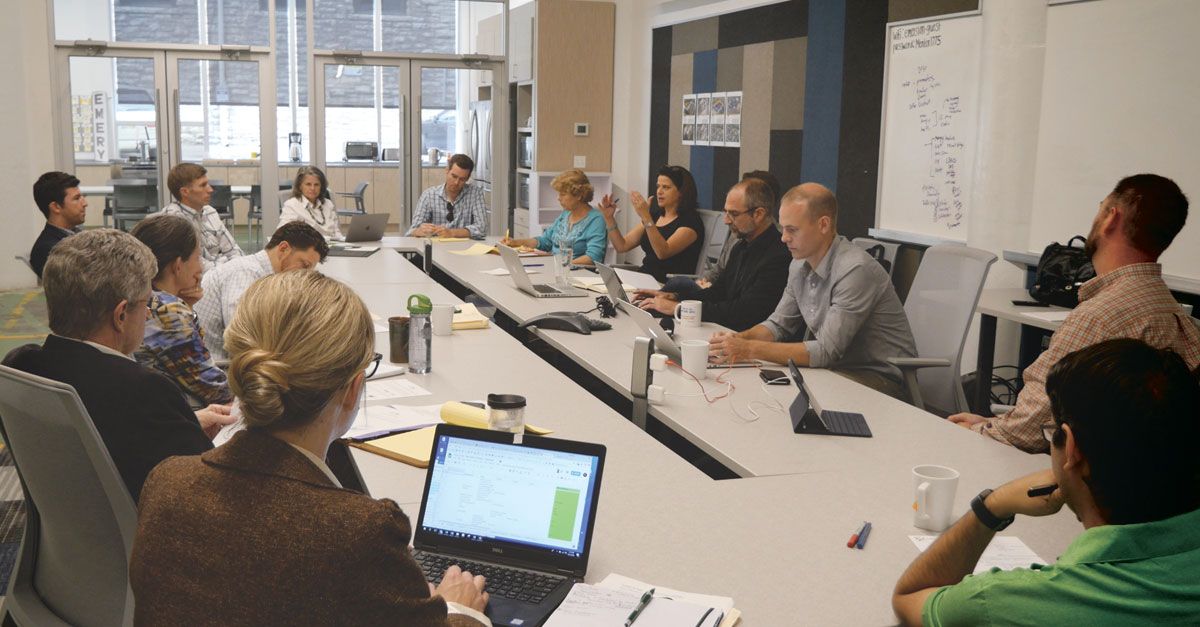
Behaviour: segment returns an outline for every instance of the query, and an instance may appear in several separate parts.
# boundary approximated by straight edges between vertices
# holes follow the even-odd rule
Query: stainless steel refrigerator
[[[472,176],[472,180],[481,184],[485,191],[490,191],[493,173],[492,150],[492,103],[488,101],[477,101],[470,104],[470,117],[469,128],[470,132],[469,145],[470,155],[475,162],[475,169]]]

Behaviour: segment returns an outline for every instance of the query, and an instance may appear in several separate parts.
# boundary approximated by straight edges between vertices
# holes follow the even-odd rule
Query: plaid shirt
[[[161,214],[182,216],[192,221],[196,227],[201,237],[201,248],[203,267],[205,272],[218,265],[243,255],[242,251],[214,208],[206,205],[200,212],[184,207],[177,202],[172,202],[162,209]]]
[[[444,225],[450,228],[462,228],[468,230],[471,239],[483,239],[488,231],[488,208],[485,202],[482,188],[472,184],[466,184],[455,201],[451,202],[445,197],[444,184],[426,189],[421,195],[408,234],[425,223]],[[447,220],[447,202],[454,206],[454,220]]]
[[[1045,381],[1051,367],[1067,354],[1109,339],[1120,338],[1140,339],[1157,348],[1175,350],[1193,370],[1200,362],[1200,331],[1175,300],[1161,277],[1161,266],[1156,263],[1139,263],[1124,266],[1087,282],[1079,288],[1080,304],[1072,311],[1053,335],[1048,348],[1023,372],[1024,386],[1012,411],[1006,414],[972,426],[973,430],[1031,453],[1048,453],[1049,447],[1042,430],[1053,422]]]
[[[205,403],[226,403],[233,399],[225,373],[216,367],[204,342],[197,316],[185,302],[170,293],[154,290],[151,303],[152,313],[145,326],[143,344],[135,353],[134,357],[142,364],[165,374],[187,393]]]
[[[231,321],[241,296],[258,279],[268,276],[274,272],[267,251],[263,250],[257,253],[239,258],[215,268],[211,271],[205,273],[202,280],[203,298],[194,306],[203,332],[204,342],[214,359],[227,359],[227,354],[224,349],[223,335],[227,324]]]

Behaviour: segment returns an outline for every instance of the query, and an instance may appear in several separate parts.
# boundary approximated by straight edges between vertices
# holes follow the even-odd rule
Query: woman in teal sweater
[[[570,240],[572,248],[572,265],[591,265],[598,261],[603,262],[606,253],[607,241],[605,221],[602,213],[588,204],[593,198],[595,190],[582,170],[572,169],[561,173],[552,181],[551,186],[558,194],[558,201],[564,210],[546,230],[537,238],[520,239],[504,238],[500,243],[514,247],[529,247],[554,253],[563,240]]]

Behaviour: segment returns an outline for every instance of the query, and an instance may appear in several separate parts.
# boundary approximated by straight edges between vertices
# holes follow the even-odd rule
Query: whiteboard
[[[1200,24],[1200,3],[1193,0],[1092,0],[1048,7],[1045,68],[1030,231],[1029,250],[1040,252],[1051,241],[1064,242],[1074,234],[1087,234],[1100,202],[1121,177],[1146,171],[1172,178],[1191,200],[1191,218],[1161,259],[1166,274],[1200,280],[1200,176]]]
[[[889,24],[887,30],[876,220],[879,229],[936,237],[943,240],[966,241],[978,125],[979,74],[981,51],[982,18],[976,13]]]

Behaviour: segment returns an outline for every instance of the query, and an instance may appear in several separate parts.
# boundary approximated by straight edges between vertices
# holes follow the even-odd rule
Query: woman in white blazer
[[[329,195],[327,178],[320,169],[312,166],[300,167],[292,187],[292,197],[284,202],[280,214],[279,225],[292,221],[302,221],[313,227],[328,239],[342,240],[343,236],[340,230],[336,208]]]

